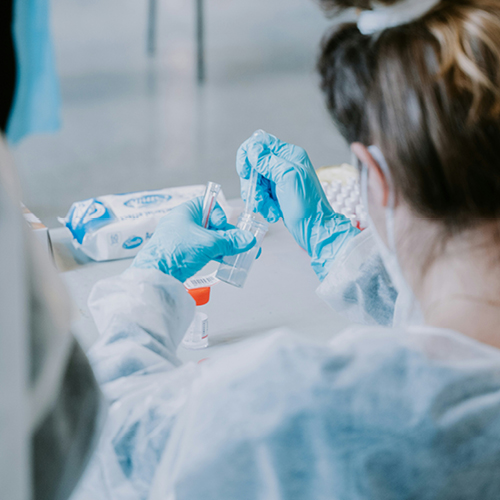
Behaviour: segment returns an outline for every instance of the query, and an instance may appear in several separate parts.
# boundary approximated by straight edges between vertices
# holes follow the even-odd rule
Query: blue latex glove
[[[132,263],[132,267],[157,269],[183,282],[194,275],[212,260],[220,260],[227,255],[233,255],[247,251],[255,245],[256,241],[254,236],[249,232],[238,229],[227,223],[227,219],[222,209],[218,204],[212,213],[208,229],[201,227],[203,198],[198,198],[178,206],[162,218],[152,238],[138,254]]]
[[[251,171],[254,167],[259,174],[256,196],[256,208],[268,222],[275,223],[282,217],[287,228],[301,247],[307,251],[312,260],[312,267],[321,280],[327,275],[329,267],[344,244],[359,233],[345,216],[335,213],[328,202],[316,173],[304,149],[281,141],[275,137],[263,131],[259,130],[239,148],[237,156],[237,171],[241,178],[242,196],[245,201]]]

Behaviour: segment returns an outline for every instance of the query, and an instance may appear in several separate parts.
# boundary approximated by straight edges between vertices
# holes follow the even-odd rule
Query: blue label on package
[[[136,248],[142,244],[143,243],[143,239],[141,237],[137,236],[132,236],[123,243],[123,248],[128,250]]]
[[[130,208],[153,207],[169,201],[172,197],[168,195],[156,194],[150,194],[146,195],[128,200],[128,201],[124,202],[124,205]]]
[[[71,232],[74,237],[81,245],[86,234],[93,232],[115,220],[115,216],[111,211],[107,209],[105,205],[95,199],[91,199],[75,203],[70,210],[67,219],[66,226]]]

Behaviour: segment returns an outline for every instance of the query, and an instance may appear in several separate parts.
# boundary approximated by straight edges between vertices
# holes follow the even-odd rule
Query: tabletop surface
[[[262,255],[253,265],[244,288],[239,289],[221,282],[212,287],[210,303],[202,308],[209,318],[209,347],[201,350],[189,350],[180,346],[177,353],[180,359],[197,361],[217,354],[221,347],[261,333],[282,327],[315,341],[325,343],[349,325],[348,320],[337,314],[314,293],[320,283],[310,265],[309,256],[295,242],[283,224],[279,223],[271,226],[262,246]],[[87,306],[87,299],[94,284],[99,280],[119,274],[130,266],[131,259],[102,262],[95,262],[73,247],[70,232],[64,228],[50,230],[55,261],[79,311],[73,329],[83,348],[88,349],[99,336]],[[216,263],[211,263],[198,275],[204,275],[218,268]],[[232,200],[233,213],[237,216],[241,207],[240,201]]]

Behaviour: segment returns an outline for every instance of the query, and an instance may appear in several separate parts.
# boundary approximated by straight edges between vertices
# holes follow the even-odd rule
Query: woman
[[[237,167],[245,185],[252,167],[260,173],[258,210],[271,222],[282,218],[293,236],[308,251],[321,282],[319,292],[328,302],[370,325],[352,328],[320,348],[282,331],[230,351],[224,363],[180,366],[174,354],[192,315],[193,304],[180,283],[210,260],[202,240],[210,233],[199,229],[200,202],[182,206],[165,218],[148,245],[125,274],[99,283],[89,301],[102,337],[91,352],[94,368],[111,405],[107,428],[78,498],[220,499],[284,498],[289,499],[498,499],[500,490],[500,267],[498,248],[500,201],[500,6],[495,0],[384,0],[324,0],[325,8],[356,7],[361,10],[357,23],[339,26],[324,41],[319,67],[328,108],[360,161],[365,202],[372,220],[370,230],[360,234],[329,207],[305,151],[259,131],[239,149]],[[213,229],[226,222],[220,212],[213,222]],[[239,248],[253,243],[239,235]]]

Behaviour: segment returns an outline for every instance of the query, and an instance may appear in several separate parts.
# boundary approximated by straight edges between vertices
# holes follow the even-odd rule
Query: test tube
[[[203,201],[202,218],[202,227],[207,228],[209,224],[210,216],[212,212],[216,205],[217,198],[221,188],[221,185],[213,182],[208,182],[205,192]]]
[[[257,171],[253,169],[250,176],[249,189],[247,193],[247,197],[245,211],[240,215],[237,226],[240,229],[251,232],[256,237],[256,244],[249,251],[237,255],[224,257],[219,267],[217,274],[217,278],[236,287],[243,288],[245,282],[249,271],[254,262],[268,228],[268,224],[263,221],[259,221],[254,214],[256,190],[258,175]]]
[[[256,169],[252,169],[249,181],[249,188],[247,193],[247,197],[245,209],[245,213],[253,214],[255,206],[255,203],[257,183],[259,175]]]
[[[240,215],[237,226],[239,228],[250,232],[256,237],[256,245],[246,252],[236,255],[224,257],[219,267],[216,277],[222,281],[237,287],[243,288],[250,269],[254,262],[268,228],[267,222],[257,220],[251,213],[244,212]]]

